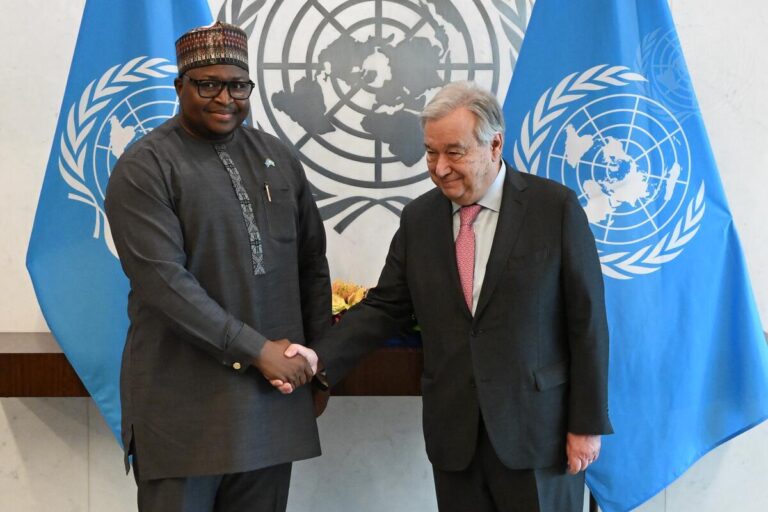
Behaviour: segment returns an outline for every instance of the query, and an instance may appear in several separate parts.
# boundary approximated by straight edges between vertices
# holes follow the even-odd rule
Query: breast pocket
[[[283,187],[271,188],[265,187],[264,192],[264,201],[269,230],[269,235],[275,240],[283,242],[290,242],[297,239],[298,209],[291,188]]]

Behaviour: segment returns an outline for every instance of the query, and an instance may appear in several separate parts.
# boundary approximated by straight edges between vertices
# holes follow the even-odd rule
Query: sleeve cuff
[[[248,325],[241,323],[239,330],[236,330],[234,336],[230,338],[222,354],[222,364],[231,368],[235,371],[242,373],[250,366],[254,360],[260,353],[267,339]]]

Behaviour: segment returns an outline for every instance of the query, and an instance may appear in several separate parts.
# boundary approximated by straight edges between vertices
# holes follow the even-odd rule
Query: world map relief
[[[408,36],[396,41],[395,36],[379,37],[371,35],[363,42],[344,32],[319,52],[318,59],[322,69],[311,76],[304,76],[294,83],[292,89],[285,89],[274,93],[271,98],[274,107],[287,115],[311,136],[322,135],[336,130],[333,113],[326,110],[326,94],[320,82],[336,81],[346,97],[351,98],[362,88],[374,96],[374,104],[369,108],[362,108],[363,114],[359,127],[389,145],[390,152],[408,167],[416,164],[423,156],[423,147],[412,142],[423,138],[418,115],[426,103],[428,91],[441,87],[445,82],[440,73],[440,65],[448,50],[448,42],[442,24],[438,23],[433,37]],[[430,19],[435,20],[435,11]],[[441,15],[436,19],[445,20]]]

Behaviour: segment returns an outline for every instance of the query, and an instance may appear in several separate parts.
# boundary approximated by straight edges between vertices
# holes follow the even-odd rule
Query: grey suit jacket
[[[566,463],[566,433],[603,434],[612,432],[607,409],[608,330],[605,314],[602,277],[594,240],[585,215],[574,193],[555,182],[514,171],[508,166],[498,223],[475,315],[471,315],[462,295],[455,258],[451,203],[437,188],[423,195],[405,207],[377,286],[330,331],[327,337],[313,345],[334,384],[365,354],[406,325],[414,313],[422,330],[424,367],[421,383],[423,400],[423,425],[428,455],[433,465],[446,471],[466,468],[474,453],[479,417],[481,413],[491,440],[501,460],[510,468],[541,468]]]
[[[298,343],[319,337],[330,322],[330,289],[323,226],[301,165],[278,139],[248,127],[239,127],[226,145],[248,194],[261,238],[266,274],[254,275],[250,243],[241,208],[231,180],[212,145],[190,137],[173,118],[132,145],[115,165],[104,202],[121,263],[130,281],[129,309],[130,325],[122,361],[121,384],[123,441],[127,453],[132,443],[144,479],[241,472],[319,455],[320,449],[309,389],[301,389],[291,395],[280,395],[250,363],[267,339],[288,338]]]

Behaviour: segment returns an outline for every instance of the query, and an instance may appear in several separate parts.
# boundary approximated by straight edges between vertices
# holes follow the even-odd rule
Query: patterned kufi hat
[[[247,34],[237,26],[217,21],[213,25],[195,28],[182,35],[176,42],[177,63],[179,75],[193,68],[219,64],[233,64],[248,71]]]

